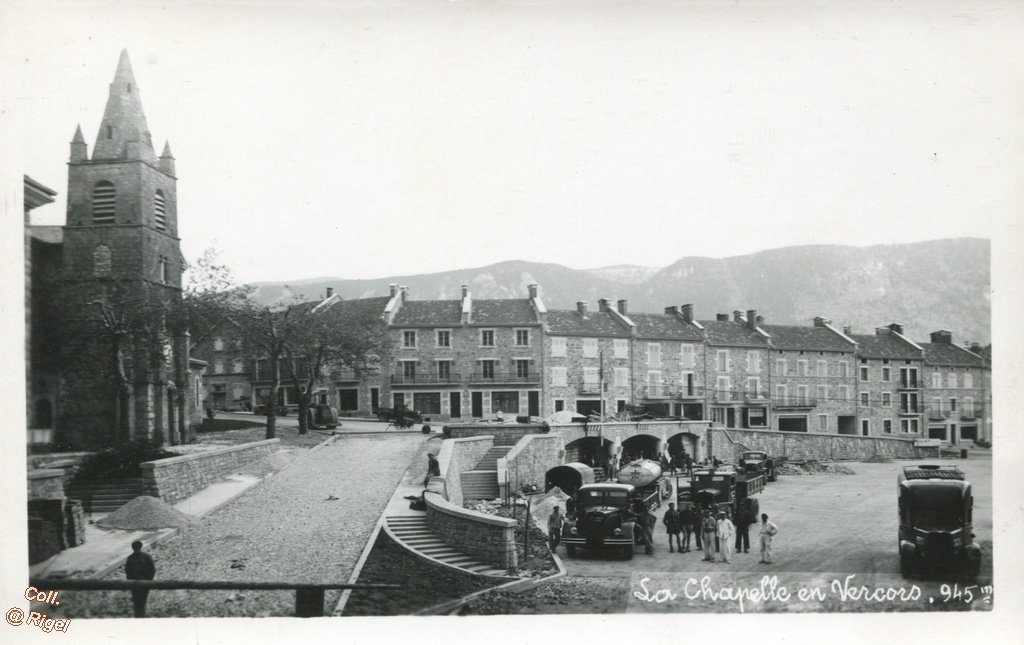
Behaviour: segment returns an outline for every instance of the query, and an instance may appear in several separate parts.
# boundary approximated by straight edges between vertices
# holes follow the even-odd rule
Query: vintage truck
[[[743,452],[739,461],[739,470],[746,472],[762,473],[766,476],[766,481],[772,482],[776,481],[776,476],[774,460],[765,451],[753,450]]]
[[[567,516],[562,529],[561,542],[566,545],[567,554],[574,558],[578,548],[617,551],[628,560],[634,556],[635,536],[642,531],[636,524],[633,510],[635,488],[631,485],[619,483],[600,483],[582,485],[567,504]]]
[[[699,509],[717,512],[723,510],[735,515],[742,505],[756,518],[759,514],[759,504],[754,496],[762,491],[765,485],[765,477],[764,473],[738,472],[730,466],[716,468],[697,468],[693,470],[688,491],[689,500]]]
[[[898,547],[901,575],[908,577],[925,567],[929,570],[960,566],[970,577],[978,574],[981,562],[981,549],[973,540],[973,499],[971,485],[957,466],[923,465],[903,467],[897,478],[899,526],[898,535]]]
[[[671,482],[663,476],[661,465],[657,462],[646,459],[637,459],[620,468],[616,476],[618,483],[631,485],[634,489],[634,499],[642,501],[646,508],[652,509],[661,505],[662,500],[671,496],[672,492]]]

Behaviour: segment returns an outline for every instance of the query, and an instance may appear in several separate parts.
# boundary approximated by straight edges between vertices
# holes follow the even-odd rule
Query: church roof
[[[156,157],[152,144],[151,137],[127,51],[123,50],[120,57],[113,81],[110,85],[108,99],[93,150],[92,160],[116,160],[132,158],[142,158],[149,161],[155,161]],[[130,153],[127,146],[131,142],[139,142],[138,152]]]

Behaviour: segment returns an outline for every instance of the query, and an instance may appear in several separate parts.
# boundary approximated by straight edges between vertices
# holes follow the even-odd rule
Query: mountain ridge
[[[389,283],[408,285],[412,299],[448,299],[461,297],[461,284],[467,284],[475,298],[525,298],[528,284],[539,283],[542,298],[549,309],[572,309],[577,301],[595,302],[599,298],[628,299],[630,312],[659,312],[669,305],[693,304],[698,320],[714,319],[715,314],[755,308],[769,323],[807,325],[817,314],[830,319],[837,325],[852,325],[855,333],[872,333],[874,328],[891,322],[903,322],[911,339],[926,341],[931,330],[950,329],[959,344],[969,341],[987,343],[990,339],[991,242],[982,238],[951,238],[903,244],[882,244],[860,247],[831,244],[790,246],[723,258],[686,256],[661,269],[626,264],[579,271],[556,263],[507,260],[486,266],[414,275],[396,275],[365,279],[332,278],[253,283],[255,299],[268,305],[296,295],[305,298],[322,297],[329,286],[345,299],[387,295]]]

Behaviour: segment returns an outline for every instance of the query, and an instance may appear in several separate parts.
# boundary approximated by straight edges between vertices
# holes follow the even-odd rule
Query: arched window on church
[[[155,192],[154,205],[154,216],[155,226],[158,231],[166,231],[166,206],[165,197],[163,191],[159,189]]]
[[[159,262],[159,274],[161,283],[166,284],[169,282],[169,266],[167,258],[163,257],[160,257]]]
[[[94,186],[92,196],[92,218],[93,224],[114,224],[116,192],[114,185],[108,181],[100,181]]]
[[[93,273],[94,277],[107,277],[111,275],[112,265],[111,251],[109,247],[105,245],[99,245],[94,249],[93,258]]]

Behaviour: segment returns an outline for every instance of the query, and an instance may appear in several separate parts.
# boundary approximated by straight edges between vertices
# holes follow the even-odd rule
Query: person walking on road
[[[427,487],[430,478],[434,476],[440,476],[440,469],[439,462],[434,454],[428,452],[428,467],[426,475],[423,482],[423,486]]]
[[[682,552],[690,552],[690,543],[694,520],[693,519],[693,512],[688,503],[683,503],[679,512],[682,534]]]
[[[741,504],[734,519],[736,531],[735,548],[735,553],[749,553],[749,525],[755,521],[751,516],[749,499],[745,499]]]
[[[654,552],[653,531],[656,524],[656,517],[650,509],[645,509],[644,513],[640,516],[643,523],[643,531],[645,546],[645,553],[652,556]]]
[[[560,542],[560,535],[564,519],[562,515],[560,506],[555,505],[548,519],[548,528],[549,548],[553,553]]]
[[[125,575],[128,580],[153,580],[155,576],[155,565],[151,556],[142,551],[143,542],[136,540],[131,543],[133,553],[127,557],[125,564]],[[134,613],[135,618],[144,618],[149,589],[132,589],[131,594]]]
[[[714,546],[716,541],[717,529],[717,524],[711,510],[704,513],[702,525],[704,549],[704,561],[714,562],[715,558]]]
[[[735,533],[735,527],[725,511],[722,511],[719,516],[718,527],[720,550],[723,562],[728,563],[730,562],[732,551],[732,540]]]
[[[771,564],[772,560],[772,543],[774,536],[778,533],[778,528],[773,522],[769,521],[767,514],[762,513],[759,533],[761,550],[761,559],[759,563]]]
[[[680,538],[680,534],[682,530],[682,519],[680,514],[675,508],[675,503],[669,503],[668,508],[663,518],[663,523],[666,528],[670,550],[670,554],[674,552],[673,547],[673,537],[675,540],[675,545],[681,554],[683,551],[683,546]]]

